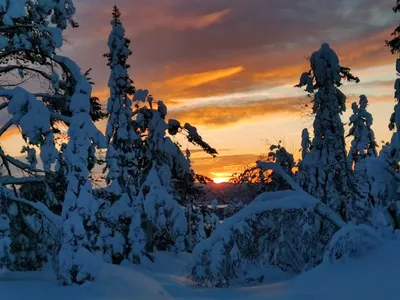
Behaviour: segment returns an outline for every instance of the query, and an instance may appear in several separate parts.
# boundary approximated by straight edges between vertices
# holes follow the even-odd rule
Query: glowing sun
[[[222,183],[227,182],[229,181],[229,177],[221,177],[217,178],[213,178],[214,183],[218,184]]]

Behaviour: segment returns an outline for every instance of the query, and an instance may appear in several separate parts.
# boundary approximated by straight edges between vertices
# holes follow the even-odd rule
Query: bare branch
[[[1,129],[0,127],[0,138],[13,124],[13,122],[11,118]]]
[[[7,107],[8,106],[8,102],[3,102],[5,103],[0,104],[0,110],[1,110]]]
[[[32,77],[28,77],[23,80],[16,83],[12,83],[11,85],[11,83],[5,84],[1,83],[0,86],[0,87],[4,88],[9,87],[15,87],[20,86],[25,83],[29,81],[31,78]]]
[[[58,113],[52,112],[51,114],[51,118],[54,119],[60,120],[68,124],[72,123],[71,122],[71,118]]]
[[[8,52],[0,53],[0,61],[5,58],[12,55],[20,53],[34,54],[39,55],[48,59],[54,63],[58,64],[63,70],[65,74],[71,73],[71,71],[63,62],[58,59],[56,59],[50,55],[45,54],[42,52],[38,52],[31,49],[25,49],[19,48],[21,49],[16,49]],[[23,69],[38,73],[50,81],[51,81],[51,75],[50,75],[43,71],[28,67],[19,65],[10,65],[12,66],[3,67],[4,72],[8,72],[15,69]],[[60,81],[60,88],[66,89],[66,85],[65,81]],[[0,71],[1,73],[1,69],[0,67]]]
[[[5,199],[9,201],[12,201],[20,203],[25,204],[34,208],[40,212],[47,218],[59,229],[61,228],[62,220],[61,216],[55,214],[51,211],[49,209],[47,206],[40,202],[35,202],[14,196],[8,195],[4,195]]]
[[[5,73],[20,69],[29,71],[34,72],[39,74],[45,78],[51,81],[51,75],[50,75],[45,72],[44,71],[29,67],[25,66],[17,65],[9,65],[5,67],[0,67],[0,73]],[[65,82],[60,82],[61,86],[65,87]]]
[[[46,171],[34,168],[33,168],[28,164],[22,162],[8,155],[5,155],[3,151],[1,151],[0,155],[3,159],[4,160],[20,169],[21,169],[27,172],[36,173],[47,173],[52,174],[52,172],[50,171]]]
[[[44,98],[51,100],[55,100],[56,101],[61,100],[65,100],[66,98],[66,96],[59,94],[55,94],[51,95],[53,94],[41,93],[34,93],[35,97]]]
[[[25,177],[19,178],[11,176],[2,176],[0,180],[0,184],[5,185],[11,185],[9,184],[16,185],[21,185],[27,183],[45,182],[46,179],[45,176]]]

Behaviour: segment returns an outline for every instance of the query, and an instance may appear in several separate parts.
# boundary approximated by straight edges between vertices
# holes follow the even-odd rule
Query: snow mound
[[[49,299],[68,300],[72,299],[77,300],[120,300],[135,299],[158,300],[167,300],[172,299],[162,287],[159,283],[142,273],[129,268],[111,265],[106,265],[97,281],[88,283],[81,286],[76,285],[68,287],[64,287],[58,284],[54,279],[53,271],[49,269],[39,272],[25,272],[21,273],[15,272],[0,273],[0,287],[2,298],[11,300],[24,299]]]
[[[357,226],[349,225],[343,228],[334,234],[325,252],[324,261],[329,262],[342,261],[367,255],[377,248],[382,245],[382,240],[377,231],[370,227],[362,224]]]
[[[288,297],[284,299],[300,299],[315,300],[319,299],[330,300],[353,300],[396,299],[398,294],[398,270],[400,267],[400,255],[398,249],[400,249],[400,241],[395,241],[387,242],[372,253],[364,257],[338,264],[323,264],[312,270],[298,277],[287,284],[285,288],[292,297]]]
[[[0,289],[2,298],[10,300],[28,299],[121,300],[133,299],[148,300],[156,299],[197,300],[240,300],[244,299],[255,300],[269,299],[286,300],[356,300],[397,299],[398,291],[398,271],[400,267],[400,243],[397,236],[397,240],[387,241],[380,247],[367,256],[349,260],[343,263],[333,264],[323,264],[293,279],[283,278],[272,284],[264,284],[254,287],[241,287],[237,286],[223,289],[209,289],[199,288],[188,283],[183,277],[185,266],[190,259],[187,254],[178,256],[168,253],[155,253],[156,263],[145,263],[140,267],[136,266],[126,267],[106,265],[98,281],[87,283],[81,286],[62,287],[56,282],[52,271],[18,273],[0,272]],[[269,277],[264,280],[270,282],[276,274],[272,274],[266,269],[264,274]]]

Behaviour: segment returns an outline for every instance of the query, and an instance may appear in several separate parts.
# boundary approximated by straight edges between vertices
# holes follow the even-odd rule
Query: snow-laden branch
[[[61,216],[55,214],[51,211],[49,209],[47,206],[40,202],[36,202],[30,201],[25,199],[10,195],[4,195],[5,199],[9,201],[12,201],[20,203],[25,204],[35,209],[40,212],[58,228],[56,229],[61,229],[62,221],[62,220]]]
[[[316,213],[322,217],[326,218],[328,220],[333,224],[340,229],[345,227],[346,226],[346,222],[344,222],[342,218],[339,217],[335,211],[328,206],[324,204],[321,202],[319,202],[315,208]]]
[[[285,172],[281,166],[273,162],[269,162],[257,161],[257,165],[261,170],[265,171],[270,170],[275,172],[279,174],[291,187],[295,191],[302,194],[306,194],[308,196],[317,200],[318,202],[315,208],[315,212],[322,217],[326,218],[328,220],[333,224],[339,228],[343,228],[346,224],[335,212],[335,211],[306,192],[296,183],[290,175]]]
[[[13,125],[13,121],[11,118],[7,123],[3,125],[4,126],[0,128],[0,137]]]
[[[293,179],[290,175],[285,172],[281,166],[275,163],[271,162],[256,161],[257,165],[261,170],[265,171],[270,170],[277,173],[290,185],[293,190],[303,193],[306,193]]]

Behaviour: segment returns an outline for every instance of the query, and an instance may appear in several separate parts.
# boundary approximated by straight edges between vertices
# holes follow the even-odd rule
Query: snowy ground
[[[398,299],[398,271],[400,267],[400,241],[387,243],[371,255],[344,264],[340,263],[333,265],[322,265],[309,272],[291,280],[251,287],[234,287],[223,289],[207,289],[196,287],[187,282],[183,275],[188,257],[183,257],[179,259],[166,254],[157,254],[157,264],[140,267],[122,267],[109,265],[105,266],[101,277],[95,282],[83,286],[61,287],[55,282],[53,272],[48,269],[38,273],[6,273],[0,274],[0,289],[1,299],[13,300],[18,299],[55,299],[64,300],[69,299],[78,300],[85,299],[114,300],[137,299],[143,300],[164,299],[214,300],[221,299],[242,299],[315,300],[319,299],[330,300],[355,300]]]

